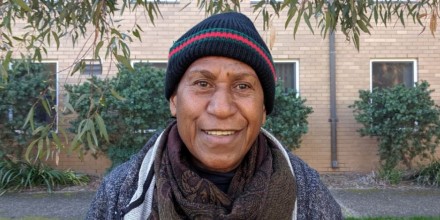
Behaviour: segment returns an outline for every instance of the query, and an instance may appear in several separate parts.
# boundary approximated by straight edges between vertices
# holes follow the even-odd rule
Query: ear
[[[263,106],[263,114],[262,121],[262,125],[264,125],[266,121],[266,110],[264,104]]]
[[[176,110],[177,102],[177,97],[175,93],[170,97],[170,103],[169,101],[171,115],[174,117],[176,117],[177,109]]]

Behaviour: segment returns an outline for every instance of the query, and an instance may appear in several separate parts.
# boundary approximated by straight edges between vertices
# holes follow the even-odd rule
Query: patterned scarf
[[[270,147],[265,137],[261,133],[237,169],[226,195],[211,182],[201,177],[192,169],[190,163],[191,157],[179,135],[175,124],[167,138],[167,143],[159,147],[154,166],[154,170],[157,178],[152,210],[151,219],[280,219],[291,219],[295,204],[296,192],[295,181],[288,164],[278,149],[274,147]]]

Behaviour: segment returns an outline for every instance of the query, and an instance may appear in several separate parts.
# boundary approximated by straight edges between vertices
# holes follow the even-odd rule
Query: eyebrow
[[[195,69],[193,70],[189,71],[190,77],[194,75],[195,74],[199,74],[205,77],[210,79],[214,79],[216,78],[214,74],[211,72],[207,70],[201,69]]]
[[[240,79],[246,78],[249,77],[257,79],[259,79],[257,75],[256,74],[252,74],[248,72],[239,72],[235,74],[234,77]]]
[[[207,70],[203,69],[197,69],[193,70],[190,70],[192,71],[188,72],[190,75],[199,74],[207,78],[211,79],[215,79],[216,77],[217,76],[213,73]],[[254,74],[247,72],[237,72],[233,74],[234,79],[243,79],[248,77],[260,80],[256,74]]]

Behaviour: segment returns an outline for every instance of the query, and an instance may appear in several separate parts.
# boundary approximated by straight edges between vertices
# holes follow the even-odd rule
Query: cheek
[[[249,142],[253,142],[258,135],[260,131],[261,128],[265,122],[266,118],[266,114],[264,110],[265,109],[260,107],[256,107],[252,109],[261,109],[260,111],[251,111],[253,110],[251,109],[246,113],[248,117],[247,116],[248,126],[248,140]]]
[[[243,114],[248,120],[249,124],[253,126],[259,124],[257,125],[261,125],[265,123],[266,119],[266,113],[264,105],[261,101],[253,101],[255,102],[250,102],[246,104],[242,105],[243,109]]]
[[[201,114],[201,108],[199,104],[186,97],[180,97],[182,98],[178,100],[179,105],[176,106],[176,117],[180,120],[184,120],[189,121],[194,119],[198,117],[197,116]]]
[[[192,144],[195,141],[193,140],[196,135],[198,118],[202,113],[201,109],[201,105],[198,104],[188,97],[187,97],[183,96],[179,96],[176,100],[175,104],[179,103],[175,107],[175,115],[177,119],[177,123],[180,135],[183,141],[188,145]]]

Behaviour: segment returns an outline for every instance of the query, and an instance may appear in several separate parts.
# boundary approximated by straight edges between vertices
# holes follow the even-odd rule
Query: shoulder
[[[112,216],[127,205],[130,201],[137,187],[139,175],[139,170],[146,153],[149,151],[156,141],[160,133],[153,135],[144,147],[136,154],[132,156],[130,160],[114,168],[110,173],[106,175],[91,204],[87,215],[87,219],[98,219],[105,218]]]
[[[320,180],[319,173],[297,156],[291,153],[291,152],[287,152],[293,169],[295,173],[295,177],[297,182],[300,186],[308,186],[313,188],[314,186],[320,182]]]
[[[129,169],[130,165],[129,163],[125,163],[120,165],[114,169],[104,178],[89,207],[86,219],[112,219],[117,214],[120,207],[124,205],[126,199],[128,200],[130,192],[122,190],[124,184],[127,184],[127,178],[129,177],[129,173],[124,171]]]
[[[291,162],[295,175],[297,186],[297,200],[298,202],[297,207],[298,219],[342,219],[342,214],[340,206],[335,200],[327,188],[320,179],[319,173],[308,165],[298,157],[290,152],[288,152],[289,158]]]
[[[142,149],[136,154],[132,156],[130,160],[118,166],[109,173],[105,178],[103,183],[110,192],[115,191],[119,191],[119,197],[131,197],[136,187],[139,176],[139,171],[145,156],[155,143],[157,140],[161,132],[158,132],[152,136]],[[122,195],[126,193],[128,195]]]
[[[275,145],[279,149],[285,152],[285,155],[290,162],[295,178],[297,191],[296,195],[297,205],[297,219],[343,219],[340,206],[334,199],[325,185],[321,181],[318,172],[305,163],[305,162],[288,150],[271,134],[267,130],[262,129],[263,134],[267,137],[270,144]]]

